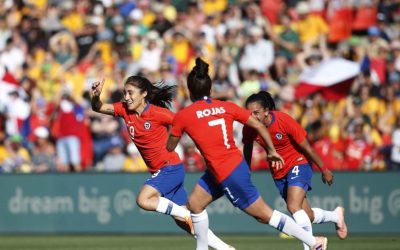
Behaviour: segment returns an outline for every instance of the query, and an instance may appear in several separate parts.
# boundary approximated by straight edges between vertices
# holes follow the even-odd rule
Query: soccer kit
[[[299,144],[306,139],[307,132],[291,117],[286,113],[278,111],[272,111],[269,113],[272,117],[271,124],[268,129],[274,146],[278,154],[281,155],[285,162],[283,168],[279,169],[271,168],[271,173],[276,185],[278,188],[282,197],[286,200],[287,194],[287,188],[290,186],[299,186],[307,191],[311,190],[312,169],[306,158],[301,151]],[[265,150],[266,145],[261,136],[252,128],[245,126],[243,129],[243,138],[242,140],[244,144],[252,144],[254,140],[261,145]]]
[[[205,159],[208,168],[199,181],[200,185],[216,199],[225,194],[234,206],[244,209],[250,205],[259,197],[259,193],[251,182],[249,168],[244,160],[241,152],[236,146],[233,137],[233,122],[238,121],[245,124],[250,116],[250,112],[230,102],[226,102],[207,98],[207,99],[195,101],[193,104],[181,110],[176,114],[171,131],[172,136],[180,137],[185,132],[190,136]]]
[[[173,123],[174,113],[167,109],[147,103],[147,104],[142,114],[139,117],[136,112],[128,110],[125,103],[121,102],[113,103],[114,111],[114,116],[123,118],[126,124],[130,137],[135,144],[148,167],[149,171],[153,176],[144,183],[151,186],[156,189],[165,197],[179,205],[186,204],[187,199],[187,195],[183,185],[184,181],[184,166],[178,155],[175,151],[171,152],[167,151],[166,146],[168,135],[167,127]]]

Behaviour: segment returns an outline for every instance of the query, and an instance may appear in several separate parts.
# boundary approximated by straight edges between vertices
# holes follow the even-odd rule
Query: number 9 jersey
[[[242,153],[236,146],[233,137],[233,122],[237,121],[245,124],[251,115],[250,111],[244,109],[233,103],[229,102],[221,101],[208,98],[209,99],[195,101],[194,103],[178,112],[175,116],[170,134],[180,138],[185,131],[190,136],[204,157],[209,171],[215,176],[217,182],[221,183],[240,163],[243,159]]]
[[[134,112],[127,110],[125,103],[119,102],[113,104],[116,117],[122,117],[126,123],[128,131],[132,140],[135,144],[148,167],[150,173],[154,173],[165,166],[175,165],[181,163],[181,161],[178,155],[175,151],[169,153],[166,148],[166,144],[168,136],[167,128],[172,122],[174,115],[172,112],[167,109],[156,106],[148,103],[140,117]]]

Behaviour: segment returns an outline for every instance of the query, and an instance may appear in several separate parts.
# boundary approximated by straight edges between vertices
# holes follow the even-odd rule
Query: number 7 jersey
[[[190,136],[205,159],[208,168],[215,177],[218,182],[222,182],[239,164],[243,158],[241,151],[236,146],[233,137],[233,122],[237,121],[245,124],[251,115],[250,111],[244,109],[233,103],[210,99],[205,100],[200,100],[181,110],[176,114],[171,131],[171,135],[179,137],[185,132]]]

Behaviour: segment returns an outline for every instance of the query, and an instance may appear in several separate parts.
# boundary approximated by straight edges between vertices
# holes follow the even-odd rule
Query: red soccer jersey
[[[307,133],[294,119],[287,114],[279,111],[273,111],[269,113],[272,115],[272,122],[268,130],[277,153],[281,155],[285,162],[284,166],[278,171],[271,167],[271,172],[274,179],[282,179],[295,165],[303,164],[308,162],[306,158],[302,153],[298,145],[306,138]],[[265,142],[259,134],[253,129],[246,126],[243,129],[243,137],[242,141],[246,144],[255,141],[265,148],[266,148]]]
[[[166,146],[168,135],[167,126],[171,125],[174,117],[174,113],[167,109],[150,104],[147,105],[143,113],[139,116],[134,112],[130,112],[122,102],[113,103],[115,116],[121,117],[124,119],[131,138],[137,147],[141,155],[148,167],[150,172],[153,173],[166,165],[172,165],[181,163],[181,160],[176,152],[168,152]]]
[[[218,182],[222,182],[235,168],[243,159],[242,153],[236,146],[233,137],[233,123],[235,120],[245,124],[250,116],[250,112],[230,102],[226,102],[212,99],[200,100],[195,102],[191,105],[181,110],[176,114],[171,131],[171,135],[179,137],[185,132],[191,137],[204,157],[208,168],[215,177]]]

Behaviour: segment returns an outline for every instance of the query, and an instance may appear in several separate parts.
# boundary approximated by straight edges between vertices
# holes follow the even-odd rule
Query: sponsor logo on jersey
[[[281,140],[283,137],[284,136],[280,133],[278,133],[275,135],[276,139]]]
[[[144,127],[147,131],[148,130],[151,128],[151,123],[147,121],[144,123]]]
[[[200,118],[198,119],[205,117],[209,117],[207,116],[213,115],[222,114],[226,112],[224,108],[225,107],[213,107],[209,109],[200,110],[196,111],[197,118]]]

